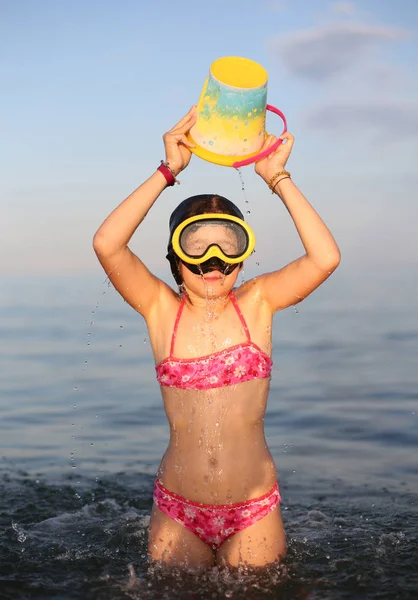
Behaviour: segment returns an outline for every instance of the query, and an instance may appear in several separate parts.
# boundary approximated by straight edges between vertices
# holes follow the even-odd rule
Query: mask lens
[[[228,257],[234,258],[244,254],[248,246],[248,237],[244,228],[238,223],[230,221],[220,220],[215,219],[194,222],[185,227],[180,236],[179,243],[182,250],[186,255],[192,258],[198,258],[204,255],[211,246],[218,246],[224,255]]]

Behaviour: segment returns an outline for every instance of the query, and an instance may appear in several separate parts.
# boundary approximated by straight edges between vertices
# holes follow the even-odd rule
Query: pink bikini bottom
[[[280,501],[280,496],[278,483],[268,492],[260,497],[233,504],[214,505],[192,502],[168,490],[162,484],[157,478],[154,488],[154,501],[159,510],[198,536],[204,542],[216,550],[230,537],[236,533],[248,527],[264,517],[276,508]]]

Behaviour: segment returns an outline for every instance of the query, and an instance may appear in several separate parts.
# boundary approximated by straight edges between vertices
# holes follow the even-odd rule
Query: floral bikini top
[[[256,345],[251,340],[248,328],[234,295],[230,291],[230,298],[243,326],[247,337],[247,341],[214,353],[200,357],[187,359],[174,358],[173,354],[175,339],[182,311],[184,307],[186,296],[182,299],[175,322],[172,338],[169,357],[163,360],[156,368],[157,379],[161,386],[185,389],[203,390],[232,385],[254,379],[268,378],[271,374],[272,364],[272,359]]]

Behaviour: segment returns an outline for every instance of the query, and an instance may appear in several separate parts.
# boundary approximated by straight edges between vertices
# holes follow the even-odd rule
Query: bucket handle
[[[251,156],[243,160],[234,162],[232,165],[235,168],[239,168],[251,164],[260,160],[268,156],[273,152],[281,145],[282,141],[283,140],[279,139],[272,146],[265,150],[253,156]],[[271,105],[267,104],[266,109],[280,116],[284,124],[284,129],[280,135],[283,135],[287,130],[287,122],[284,114],[277,108]]]

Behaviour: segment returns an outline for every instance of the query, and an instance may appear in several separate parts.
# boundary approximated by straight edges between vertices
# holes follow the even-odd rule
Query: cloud
[[[305,115],[305,124],[313,129],[319,129],[332,132],[336,134],[351,132],[356,135],[360,132],[368,131],[374,137],[387,139],[396,131],[396,138],[409,139],[418,137],[418,103],[399,100],[395,102],[341,103],[323,104],[309,110]]]
[[[278,41],[273,42],[274,49],[290,74],[311,81],[322,83],[333,80],[337,76],[369,57],[374,47],[383,42],[393,42],[405,40],[410,37],[410,32],[401,28],[388,27],[349,22],[326,25],[318,28],[291,34]]]
[[[349,134],[354,131],[361,131],[364,138],[382,143],[395,130],[397,139],[403,141],[418,139],[418,103],[416,99],[416,78],[407,65],[389,61],[391,57],[383,52],[389,44],[409,39],[412,33],[407,29],[348,20],[340,22],[323,24],[314,29],[294,32],[275,44],[275,51],[294,78],[304,79],[311,89],[321,83],[319,90],[321,99],[316,92],[316,105],[306,105],[302,115],[305,125],[311,129],[324,131],[339,136]],[[330,6],[332,10],[348,11],[350,3],[336,3]]]

